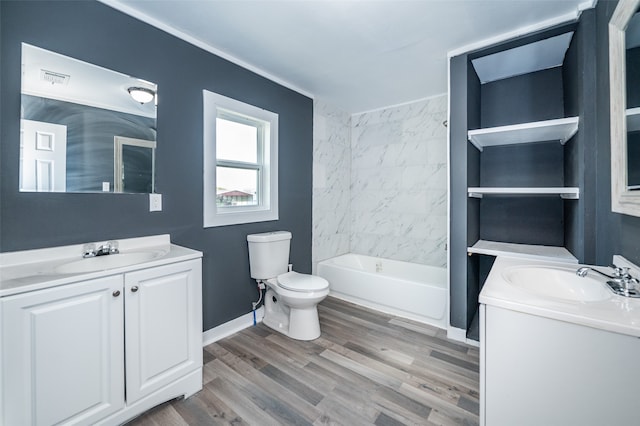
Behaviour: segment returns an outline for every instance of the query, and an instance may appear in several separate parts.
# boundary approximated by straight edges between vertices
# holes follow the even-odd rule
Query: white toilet
[[[265,312],[263,323],[271,328],[297,340],[312,340],[320,337],[320,328],[317,309],[317,304],[329,294],[329,284],[324,278],[295,272],[289,270],[289,257],[291,234],[288,230],[264,233],[247,235],[251,276],[259,282],[265,283],[267,287],[264,304]]]

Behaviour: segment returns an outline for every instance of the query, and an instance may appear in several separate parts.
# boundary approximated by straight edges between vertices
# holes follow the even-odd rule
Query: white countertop
[[[520,266],[548,266],[573,272],[583,265],[505,257],[498,257],[495,262],[480,294],[479,302],[488,305],[540,316],[622,334],[640,337],[640,299],[621,296],[611,293],[611,297],[605,300],[585,302],[568,300],[544,296],[520,288],[508,282],[504,277],[504,272],[513,267]],[[605,278],[591,272],[589,276],[600,281],[608,289]],[[594,267],[604,272],[610,274],[607,268]],[[617,260],[618,266],[629,266]],[[637,270],[632,269],[631,273],[637,277]]]
[[[120,253],[152,252],[156,254],[154,258],[146,261],[130,265],[111,268],[106,270],[66,274],[56,272],[56,268],[67,263],[82,260],[82,252],[84,244],[4,253],[0,253],[0,297],[8,296],[55,286],[138,270],[202,257],[202,252],[172,244],[169,235],[159,235],[147,237],[124,239],[118,240]],[[105,242],[96,242],[100,244]]]

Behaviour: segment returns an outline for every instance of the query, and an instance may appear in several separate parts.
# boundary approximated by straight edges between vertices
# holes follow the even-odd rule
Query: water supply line
[[[255,281],[257,281],[257,285],[259,294],[259,298],[257,302],[252,302],[253,320],[254,327],[257,323],[256,316],[256,312],[257,306],[261,303],[263,296],[263,292],[262,290],[266,289],[266,284],[261,280],[259,279]]]

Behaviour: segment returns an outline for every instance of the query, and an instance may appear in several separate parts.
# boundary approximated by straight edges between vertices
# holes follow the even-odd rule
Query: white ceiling
[[[351,114],[391,106],[445,93],[447,89],[447,52],[459,51],[510,35],[575,18],[585,8],[594,7],[594,0],[199,0],[101,0],[107,4],[148,22],[298,91],[329,103]]]

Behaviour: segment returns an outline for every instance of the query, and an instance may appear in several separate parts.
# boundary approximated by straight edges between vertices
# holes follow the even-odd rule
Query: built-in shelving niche
[[[573,25],[563,29],[556,29],[525,44],[506,43],[505,51],[495,47],[488,50],[488,54],[477,52],[469,56],[467,97],[468,116],[467,181],[467,301],[468,338],[478,340],[477,298],[496,256],[506,255],[576,263],[578,259],[571,250],[577,244],[574,224],[580,199],[579,168],[575,159],[576,140],[579,130],[577,54]]]

